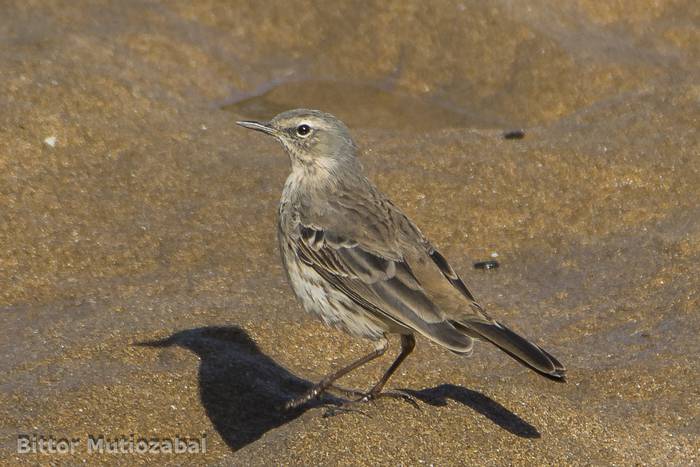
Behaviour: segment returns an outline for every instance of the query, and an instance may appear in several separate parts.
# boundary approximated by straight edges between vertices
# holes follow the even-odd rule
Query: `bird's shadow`
[[[494,423],[513,434],[525,438],[541,438],[540,432],[532,425],[497,402],[482,393],[459,386],[448,384],[443,384],[438,386],[417,391],[408,389],[402,390],[426,403],[435,406],[447,406],[448,398],[469,407],[489,419]]]
[[[206,327],[183,330],[161,340],[138,343],[143,346],[163,348],[177,346],[190,350],[201,359],[198,376],[200,399],[207,414],[218,433],[232,449],[237,450],[258,439],[268,431],[292,421],[310,408],[328,404],[336,404],[342,400],[327,395],[322,402],[313,402],[292,411],[286,411],[282,408],[284,403],[309,389],[312,383],[293,374],[260,351],[257,346],[243,329],[235,326],[223,327]],[[457,386],[447,384],[418,391],[405,391],[428,404],[436,406],[446,405],[448,399],[467,405],[511,433],[525,438],[536,438],[540,436],[537,429],[498,403],[481,393]]]

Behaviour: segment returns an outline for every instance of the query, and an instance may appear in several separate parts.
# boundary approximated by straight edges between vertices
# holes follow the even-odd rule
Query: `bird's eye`
[[[308,135],[310,133],[311,129],[309,125],[305,124],[302,124],[297,127],[296,131],[297,135],[304,137]]]

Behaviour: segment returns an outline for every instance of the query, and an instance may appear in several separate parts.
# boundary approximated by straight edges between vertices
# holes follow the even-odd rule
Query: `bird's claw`
[[[416,409],[420,410],[420,407],[415,397],[408,393],[404,391],[398,390],[387,390],[376,393],[371,392],[364,394],[360,401],[366,402],[380,398],[384,397],[388,397],[403,400],[411,404]]]
[[[286,402],[284,406],[284,410],[293,410],[317,397],[327,390],[335,390],[347,396],[355,398],[338,405],[329,408],[324,416],[331,416],[337,414],[336,412],[357,412],[368,415],[364,412],[351,407],[359,403],[364,403],[386,397],[403,400],[409,403],[415,408],[421,410],[416,398],[407,392],[399,390],[387,390],[379,392],[371,391],[368,392],[350,388],[334,385],[327,387],[315,386],[305,393],[298,397]]]
[[[304,404],[317,397],[324,392],[324,388],[318,385],[313,387],[309,390],[300,396],[288,401],[284,405],[284,410],[291,410],[295,409]]]
[[[356,389],[343,387],[341,386],[333,385],[328,389],[333,389],[348,396],[357,398],[356,400],[350,402],[369,402],[369,401],[384,397],[389,397],[397,399],[401,399],[409,403],[414,406],[414,408],[420,409],[417,399],[409,393],[401,390],[387,390],[379,392],[367,392]]]

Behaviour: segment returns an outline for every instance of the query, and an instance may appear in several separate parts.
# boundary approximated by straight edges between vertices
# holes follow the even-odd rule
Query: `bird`
[[[328,325],[346,332],[352,336],[368,339],[375,345],[372,352],[329,374],[303,394],[287,402],[284,408],[292,409],[318,398],[325,392],[334,389],[336,380],[384,354],[389,346],[389,336],[400,335],[401,348],[397,357],[374,386],[367,391],[351,391],[362,397],[355,401],[370,401],[384,396],[407,397],[406,392],[383,390],[392,375],[414,349],[417,334],[457,354],[470,355],[476,340],[489,342],[526,367],[553,381],[565,382],[566,370],[556,358],[539,346],[516,333],[487,313],[455,270],[408,216],[385,195],[366,176],[359,158],[359,150],[345,124],[333,115],[318,110],[295,109],[284,112],[265,122],[245,120],[235,122],[240,126],[272,136],[281,144],[290,158],[291,170],[284,185],[278,210],[277,234],[282,261],[291,287],[306,311],[315,315]]]

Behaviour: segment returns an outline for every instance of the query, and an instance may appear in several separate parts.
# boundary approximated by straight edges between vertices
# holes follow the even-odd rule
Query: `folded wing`
[[[386,258],[353,240],[332,231],[313,226],[299,225],[299,230],[294,243],[299,258],[335,287],[344,293],[364,309],[380,318],[390,321],[400,326],[414,330],[434,341],[456,352],[465,353],[471,350],[473,342],[469,336],[458,330],[442,311],[428,297],[406,261]]]

